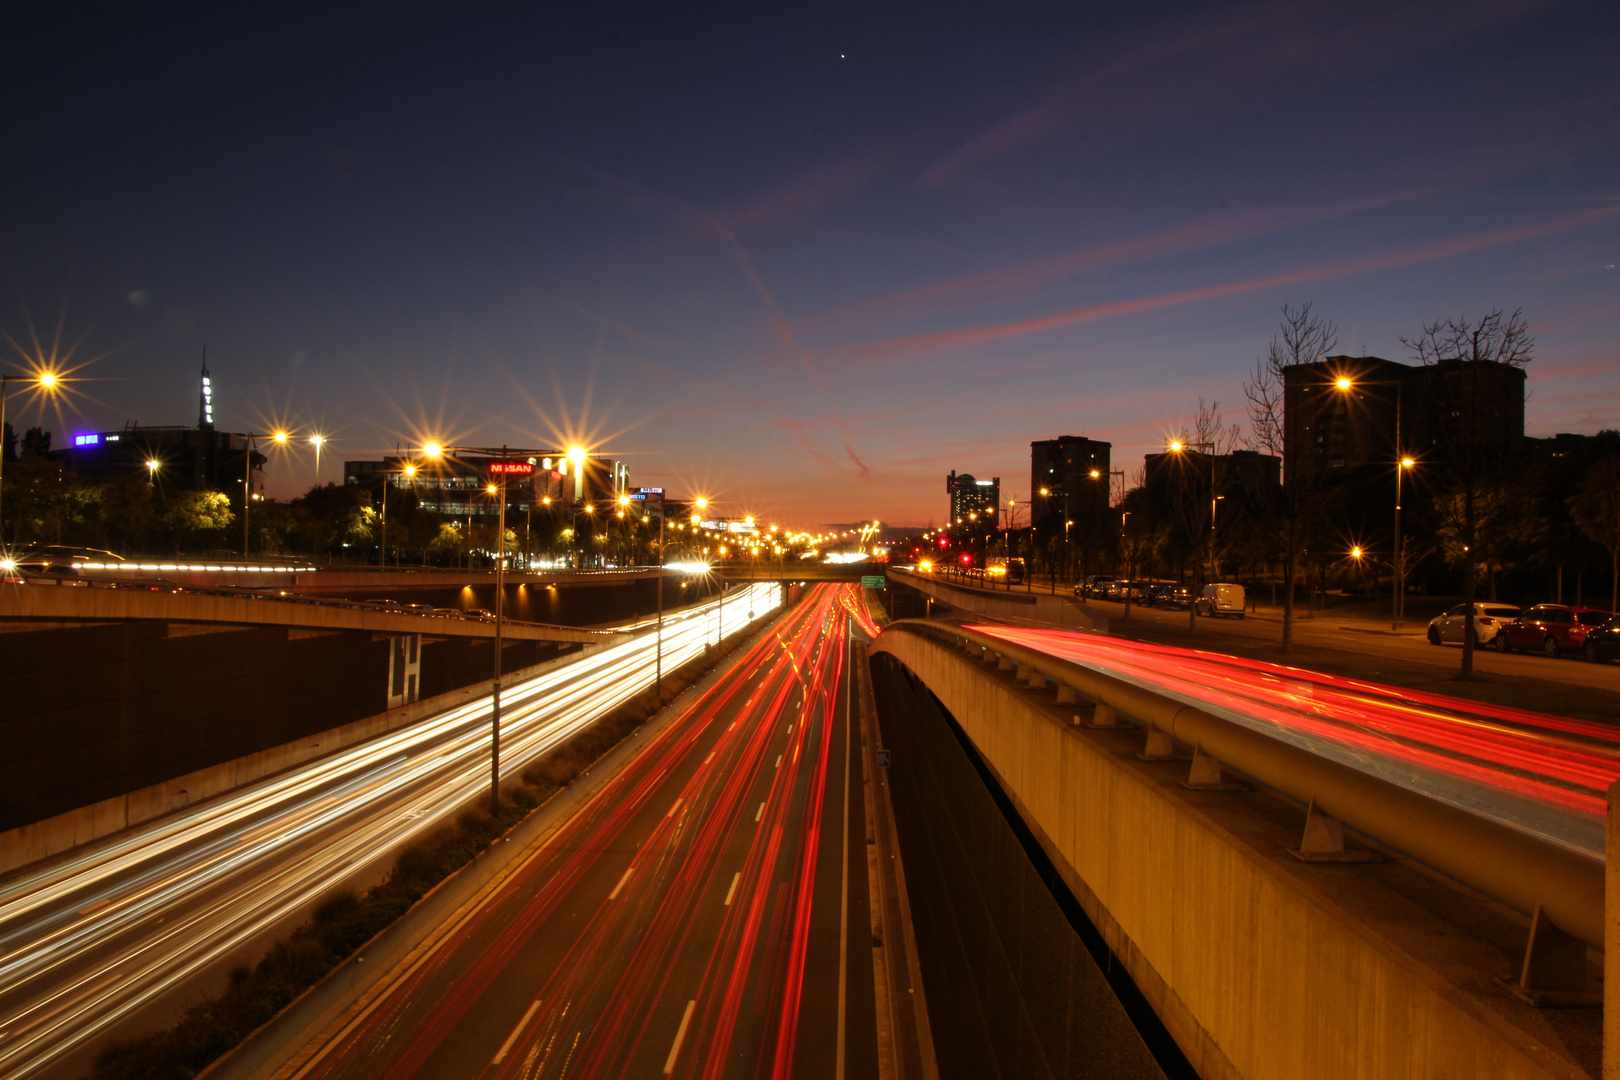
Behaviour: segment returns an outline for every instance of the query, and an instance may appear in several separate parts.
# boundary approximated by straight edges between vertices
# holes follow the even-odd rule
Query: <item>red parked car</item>
[[[1494,644],[1499,651],[1525,651],[1538,650],[1555,657],[1562,653],[1582,650],[1588,631],[1602,626],[1610,620],[1610,613],[1601,609],[1553,604],[1542,604],[1526,609],[1497,635]]]

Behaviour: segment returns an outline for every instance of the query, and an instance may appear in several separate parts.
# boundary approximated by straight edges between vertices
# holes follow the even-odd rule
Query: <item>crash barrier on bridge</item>
[[[1083,608],[1067,595],[1017,590],[1007,591],[957,584],[914,572],[889,572],[889,581],[912,587],[940,602],[1015,625],[1046,627],[1070,630],[1107,632],[1108,618]]]
[[[1604,941],[1603,867],[1585,859],[1057,658],[946,624],[907,621],[891,626],[871,648],[904,664],[954,718],[1201,1077],[1499,1076],[1532,1077],[1599,1075],[1600,1018],[1594,1010],[1532,1008],[1590,1001],[1588,948]],[[1386,862],[1356,864],[1378,853],[1343,845],[1345,824],[1385,844]],[[1426,865],[1528,915],[1527,921],[1450,884]],[[1260,791],[1236,796],[1231,769],[1298,802]]]
[[[307,597],[156,591],[133,582],[92,584],[58,581],[53,583],[0,584],[0,619],[27,619],[45,621],[116,621],[135,620],[277,626],[327,630],[364,630],[381,633],[483,638],[495,637],[494,620],[437,616],[337,600],[311,600]],[[614,640],[613,632],[506,620],[502,631],[507,639],[579,643],[599,643]]]

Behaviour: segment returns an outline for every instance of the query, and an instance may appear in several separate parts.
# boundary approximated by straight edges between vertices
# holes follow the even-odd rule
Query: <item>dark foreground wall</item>
[[[1121,971],[1112,968],[1108,951],[1033,840],[1026,833],[954,722],[898,662],[880,653],[872,661],[875,694],[884,743],[892,754],[889,780],[939,1071],[944,1080],[1081,1077],[1139,1078],[1194,1075]]]
[[[0,633],[0,831],[12,829],[386,711],[389,640],[363,632],[309,633],[273,627],[200,631],[158,621]],[[420,696],[430,696],[490,678],[493,658],[491,642],[453,639],[423,645]],[[502,650],[507,671],[557,656],[557,645],[521,641]]]

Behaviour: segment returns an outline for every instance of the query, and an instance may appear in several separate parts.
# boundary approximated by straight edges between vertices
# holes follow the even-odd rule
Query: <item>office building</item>
[[[1031,524],[1038,529],[1046,527],[1062,528],[1065,519],[1079,523],[1100,519],[1107,514],[1110,502],[1111,443],[1075,436],[1060,436],[1055,439],[1031,442]]]
[[[1434,365],[1412,366],[1373,357],[1333,356],[1318,363],[1291,367],[1284,371],[1285,457],[1300,479],[1329,478],[1369,467],[1390,468],[1400,456],[1409,455],[1421,460],[1441,460],[1448,451],[1462,447],[1487,456],[1509,455],[1521,449],[1524,438],[1525,371],[1520,367],[1490,362],[1451,360]]]
[[[194,427],[174,426],[142,426],[131,421],[121,429],[72,433],[61,447],[49,451],[47,456],[81,477],[103,479],[119,475],[139,475],[168,490],[208,489],[225,493],[240,505],[245,481],[256,494],[263,491],[262,470],[266,460],[249,434],[217,431],[214,424],[214,402],[212,378],[205,364],[200,376],[198,424]]]

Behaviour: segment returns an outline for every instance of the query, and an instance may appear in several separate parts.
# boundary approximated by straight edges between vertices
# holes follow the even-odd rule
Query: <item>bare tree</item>
[[[1474,624],[1474,604],[1476,599],[1478,500],[1487,469],[1500,454],[1499,430],[1493,430],[1489,379],[1495,367],[1523,368],[1534,358],[1534,342],[1521,309],[1507,315],[1497,308],[1474,323],[1465,316],[1428,323],[1416,338],[1400,340],[1424,366],[1441,369],[1431,384],[1434,432],[1437,438],[1437,463],[1446,471],[1462,504],[1460,540],[1463,545],[1465,624],[1460,679],[1472,676],[1477,634]]]
[[[1176,514],[1193,555],[1194,577],[1192,588],[1194,603],[1189,605],[1189,635],[1196,632],[1197,598],[1204,583],[1206,562],[1211,581],[1217,574],[1215,563],[1215,506],[1226,486],[1232,454],[1241,441],[1241,430],[1237,425],[1224,426],[1218,400],[1206,403],[1201,396],[1190,436],[1184,431],[1179,443],[1187,448],[1176,458],[1174,480]]]
[[[1284,604],[1282,642],[1285,652],[1293,646],[1296,562],[1303,542],[1302,518],[1314,492],[1297,475],[1290,458],[1286,419],[1286,373],[1289,368],[1318,363],[1331,354],[1337,343],[1336,325],[1313,313],[1310,301],[1295,309],[1284,305],[1279,330],[1273,338],[1265,358],[1256,361],[1254,371],[1243,387],[1249,403],[1251,445],[1257,450],[1284,459],[1284,485],[1278,509],[1283,519]]]

